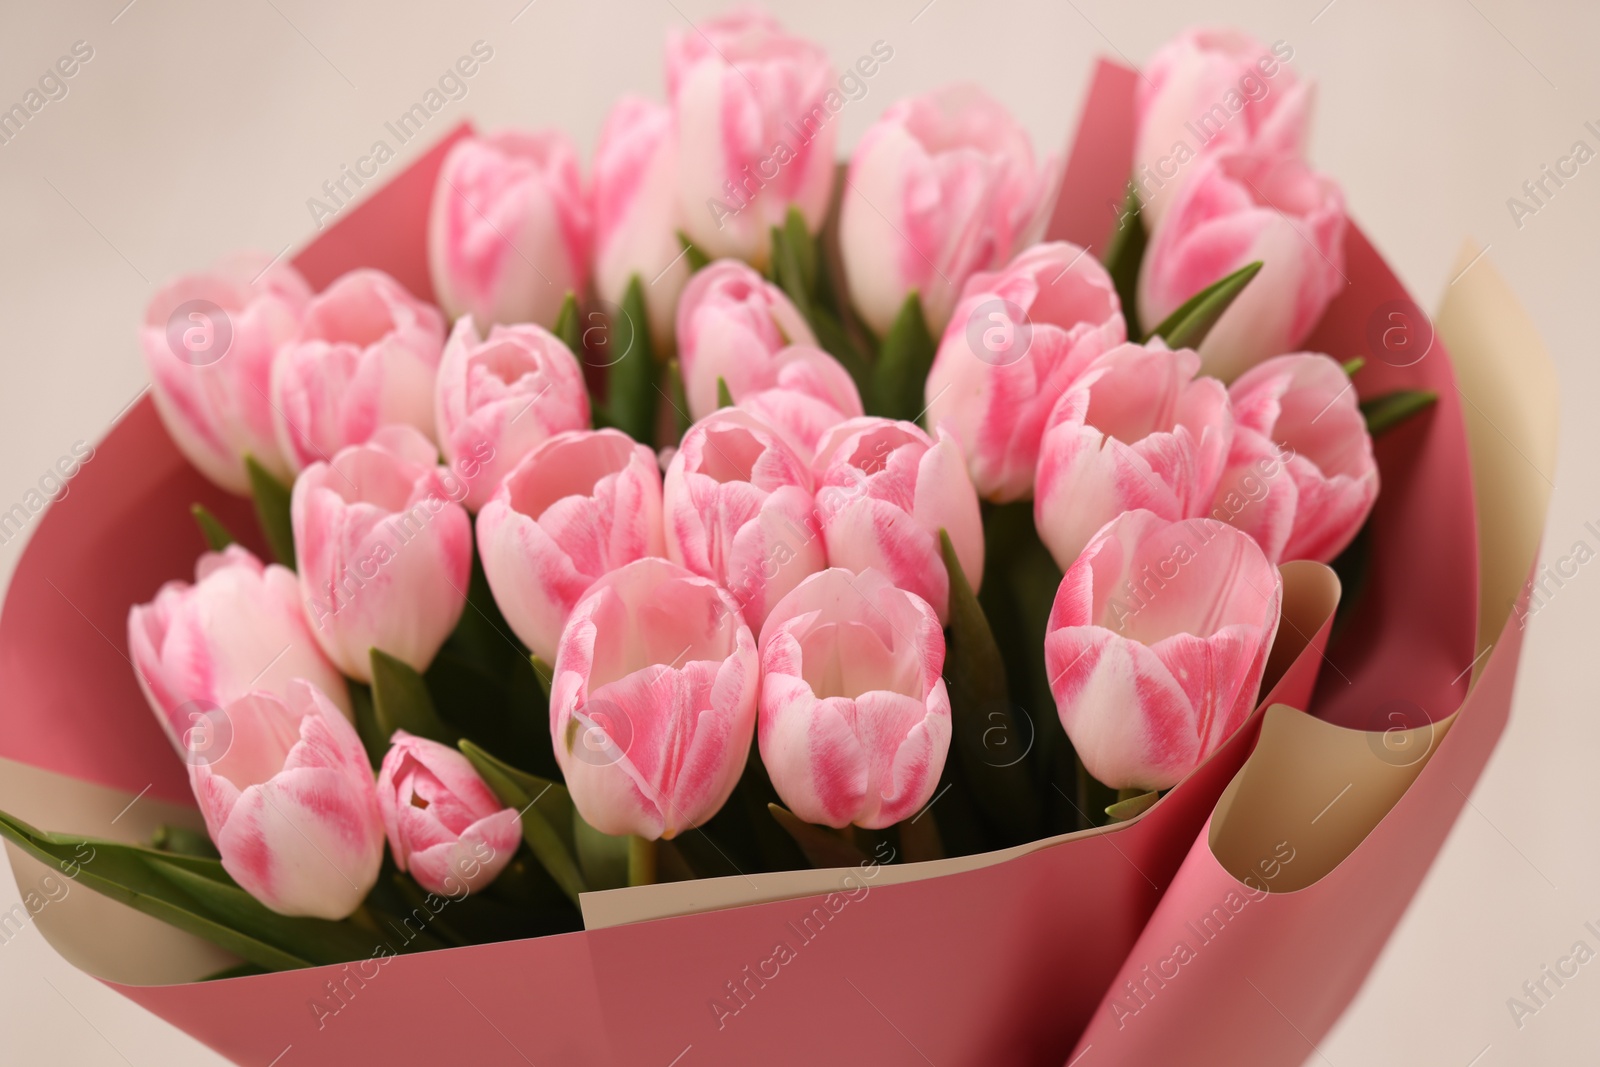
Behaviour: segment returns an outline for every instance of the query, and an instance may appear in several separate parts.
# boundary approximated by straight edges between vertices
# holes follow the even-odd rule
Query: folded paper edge
[[[1463,245],[1435,325],[1450,354],[1463,399],[1480,543],[1479,651],[1471,667],[1474,686],[1497,639],[1526,591],[1538,552],[1553,483],[1545,471],[1554,469],[1558,397],[1553,365],[1528,316],[1502,277],[1470,240]],[[1297,863],[1294,878],[1277,881],[1271,892],[1295,891],[1313,886],[1352,853],[1402,797],[1447,736],[1461,709],[1438,721],[1407,730],[1362,731],[1321,723],[1284,706],[1269,709],[1255,750],[1220,797],[1209,825],[1208,842],[1220,866],[1241,880],[1258,849],[1261,825],[1303,808],[1328,821],[1310,862]],[[1328,786],[1335,779],[1346,782],[1342,808]]]

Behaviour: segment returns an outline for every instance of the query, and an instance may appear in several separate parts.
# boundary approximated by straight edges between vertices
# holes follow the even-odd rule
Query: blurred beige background
[[[464,0],[337,6],[305,0],[245,0],[225,5],[175,0],[9,3],[0,22],[0,107],[9,107],[80,40],[93,55],[0,155],[0,321],[6,339],[0,405],[0,502],[19,500],[76,439],[95,440],[145,384],[133,333],[154,284],[241,245],[278,252],[313,232],[307,202],[479,39],[494,53],[442,119],[472,116],[482,124],[565,124],[588,151],[608,105],[622,91],[662,95],[661,34],[723,6],[694,0]],[[1600,8],[1586,0],[1420,0],[1403,4],[1358,0],[1006,3],[995,0],[769,1],[792,29],[822,41],[840,63],[885,40],[895,56],[840,118],[843,148],[894,98],[957,77],[979,80],[1026,122],[1042,149],[1058,151],[1073,127],[1092,60],[1103,53],[1138,62],[1190,20],[1232,23],[1295,48],[1294,65],[1321,83],[1313,159],[1343,182],[1351,210],[1425,306],[1436,305],[1462,237],[1475,236],[1525,301],[1554,356],[1566,399],[1545,560],[1565,555],[1600,515],[1595,327],[1600,266],[1600,160],[1589,161],[1536,214],[1514,219],[1506,201],[1581,139],[1600,149]],[[1505,1003],[1600,920],[1600,715],[1595,664],[1600,572],[1582,569],[1532,617],[1511,725],[1426,883],[1356,1003],[1306,1063],[1493,1065],[1593,1063],[1600,1043],[1600,966],[1584,969],[1519,1028]],[[224,1061],[64,963],[32,928],[0,946],[0,1060],[10,1063],[201,1065]],[[10,575],[22,538],[0,545],[0,573]],[[9,870],[0,873],[0,912],[18,900]]]

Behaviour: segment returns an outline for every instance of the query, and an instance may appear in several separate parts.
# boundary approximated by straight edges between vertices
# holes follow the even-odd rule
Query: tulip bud
[[[770,228],[783,225],[791,206],[799,209],[812,233],[819,230],[831,196],[838,124],[824,97],[837,96],[835,73],[823,47],[786,33],[773,17],[757,11],[734,11],[669,35],[666,60],[669,94],[679,134],[679,189],[684,232],[711,258],[735,257],[763,266],[770,254]]]
[[[562,433],[537,447],[510,473],[476,520],[479,554],[493,596],[514,633],[547,664],[554,661],[563,627],[574,605],[598,578],[639,558],[665,555],[662,527],[661,476],[654,453],[616,429]]]
[[[691,273],[677,233],[681,230],[677,184],[677,145],[671,110],[662,104],[637,97],[625,97],[614,106],[602,128],[595,154],[593,178],[595,289],[601,298],[620,305],[632,276],[640,277],[654,350],[664,357],[672,348],[677,301]]]
[[[1335,360],[1323,354],[1299,353],[1269,359],[1243,374],[1228,390],[1237,424],[1228,463],[1215,494],[1211,515],[1252,535],[1272,562],[1301,559],[1329,562],[1341,553],[1365,522],[1377,497],[1379,478],[1371,438],[1349,377]]]
[[[1148,345],[1124,344],[1099,357],[1064,393],[1050,416],[1041,446],[1034,505],[1035,526],[1059,566],[1069,567],[1098,530],[1125,510],[1146,509],[1169,521],[1197,516],[1207,511],[1227,457],[1234,427],[1226,389],[1216,379],[1195,377],[1201,359],[1191,350],[1171,351],[1157,338]]]
[[[943,336],[925,386],[927,425],[947,431],[961,444],[974,486],[982,498],[1001,503],[1030,497],[1046,418],[1070,381],[1103,352],[1126,340],[1126,328],[1113,282],[1094,257],[1075,245],[1054,241],[1028,249],[999,272],[973,274]]]
[[[271,391],[278,440],[290,467],[297,473],[316,460],[327,461],[341,448],[366,442],[381,427],[395,422],[413,426],[429,437],[434,435],[433,392],[444,339],[443,321],[435,308],[411,296],[396,280],[380,271],[361,268],[343,275],[311,301],[295,339],[280,348],[273,370]]]
[[[1193,161],[1206,151],[1244,147],[1275,155],[1301,156],[1308,132],[1314,87],[1286,65],[1294,50],[1280,40],[1271,49],[1248,35],[1233,29],[1192,28],[1161,47],[1146,66],[1135,96],[1138,124],[1133,181],[1141,199],[1143,219],[1148,229],[1157,225],[1195,170]]]
[[[276,564],[265,565],[240,545],[231,545],[221,552],[203,554],[196,565],[196,582],[168,581],[151,602],[130,608],[128,619],[128,648],[140,686],[173,746],[183,752],[187,733],[200,730],[199,744],[224,706],[254,691],[284,696],[292,679],[302,678],[316,685],[348,716],[350,706],[343,678],[322,652],[301,611],[299,587],[294,572]]]
[[[376,648],[424,672],[464,611],[471,560],[472,523],[461,503],[466,487],[438,465],[434,445],[409,426],[388,426],[374,435],[370,443],[344,449],[329,463],[313,463],[296,481],[291,498],[291,516],[303,606],[317,641],[344,673],[363,682],[371,682],[370,650]]]
[[[772,606],[806,577],[828,565],[813,499],[811,474],[803,460],[773,430],[745,411],[724,409],[700,421],[687,432],[668,466],[662,491],[666,553],[672,561],[716,582],[738,602],[751,629],[758,628]]]
[[[520,816],[516,809],[503,806],[466,757],[453,748],[399,730],[394,733],[377,780],[377,797],[385,832],[398,869],[408,872],[426,892],[459,899],[492,883],[510,861],[522,841]]]
[[[1256,260],[1264,266],[1219,318],[1199,346],[1203,373],[1229,381],[1264,359],[1295,350],[1313,330],[1330,301],[1348,282],[1343,272],[1346,217],[1340,187],[1291,156],[1263,156],[1241,150],[1219,150],[1194,164],[1194,172],[1153,233],[1139,276],[1138,299],[1140,320],[1156,325],[1201,290]]]
[[[765,388],[773,376],[771,369],[776,353],[791,344],[816,347],[814,335],[788,297],[749,266],[731,259],[708,265],[692,277],[684,291],[677,315],[678,358],[691,418],[698,420],[708,415],[718,407],[718,378],[725,380],[736,398],[747,390]]]
[[[560,642],[550,700],[551,730],[556,757],[577,809],[587,824],[604,833],[668,839],[713,817],[732,792],[746,764],[755,727],[760,670],[756,642],[732,598],[709,581],[661,558],[642,558],[598,580],[574,608]]]
[[[911,422],[868,417],[847,420],[822,436],[815,463],[817,502],[830,564],[858,573],[871,568],[882,572],[893,583],[933,605],[942,623],[948,618],[948,576],[940,553],[939,530],[947,530],[965,575],[975,591],[979,587],[984,567],[984,540],[978,498],[967,475],[966,462],[955,439],[941,428],[934,439]]]
[[[444,159],[434,191],[428,230],[429,266],[438,301],[452,318],[471,313],[481,325],[525,323],[553,326],[568,291],[583,293],[591,222],[577,151],[567,134],[559,130],[527,131],[508,129],[457,141]]]
[[[274,475],[287,480],[290,471],[277,441],[270,398],[271,367],[279,346],[294,337],[312,292],[293,266],[272,263],[263,253],[241,253],[225,258],[209,271],[180,277],[166,284],[148,304],[140,337],[157,411],[178,449],[210,480],[232,493],[248,494],[250,484],[242,459],[247,453]]]
[[[792,345],[779,350],[764,364],[754,361],[738,366],[728,388],[736,407],[750,413],[779,432],[809,464],[822,433],[848,419],[864,415],[860,395],[851,376],[835,358],[821,349],[807,345]]]
[[[384,834],[371,768],[359,737],[325,693],[305,681],[294,680],[282,696],[257,690],[231,701],[222,709],[229,736],[225,750],[210,758],[190,758],[190,783],[210,836],[229,875],[257,900],[278,914],[340,920],[357,910],[376,882],[382,862]]]
[[[443,352],[437,384],[435,418],[442,449],[451,469],[469,486],[465,501],[467,508],[479,511],[494,493],[503,477],[534,447],[558,433],[588,427],[590,414],[587,389],[577,359],[562,341],[539,325],[493,326],[486,339],[479,336],[470,313],[457,321]]]
[[[1090,775],[1115,789],[1158,790],[1174,786],[1232,735],[1251,714],[1280,616],[1281,578],[1251,537],[1211,518],[1170,522],[1143,510],[1124,513],[1101,529],[1065,573],[1045,633],[1045,661],[1061,722]]]
[[[808,822],[841,828],[852,823],[870,829],[886,828],[913,815],[928,803],[942,773],[951,737],[951,708],[941,673],[945,651],[943,629],[928,602],[897,587],[872,568],[856,574],[835,567],[810,576],[777,604],[763,628],[760,647],[763,678],[759,719],[759,743],[762,761],[780,798],[791,811]]]
[[[839,239],[852,303],[867,325],[880,336],[886,334],[911,291],[918,291],[929,330],[939,336],[966,281],[974,272],[998,269],[1042,234],[1056,174],[1054,163],[1037,166],[1028,134],[1003,106],[975,85],[960,83],[894,103],[862,137],[853,153],[841,205]]]

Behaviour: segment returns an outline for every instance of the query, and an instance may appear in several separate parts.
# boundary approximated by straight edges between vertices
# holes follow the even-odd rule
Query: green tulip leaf
[[[552,329],[552,333],[563,342],[581,362],[583,358],[583,345],[578,303],[575,292],[568,291],[565,296]]]
[[[924,409],[925,384],[936,353],[936,341],[930,334],[918,292],[912,291],[907,297],[885,337],[873,370],[872,395],[876,414],[889,418],[909,421],[917,419]]]
[[[706,254],[697,247],[681,230],[677,234],[681,249],[685,252],[685,257],[688,263],[691,274],[697,272],[707,266],[710,261]]]
[[[1144,339],[1147,343],[1154,337],[1160,336],[1172,349],[1198,348],[1208,333],[1232,303],[1262,268],[1262,261],[1255,261],[1200,291],[1174,311]]]
[[[191,513],[200,529],[209,549],[213,551],[221,551],[237,541],[221,522],[203,505],[196,503],[191,506]]]
[[[167,824],[160,824],[152,835],[151,847],[159,851],[212,859],[219,859],[219,854],[206,832]]]
[[[373,936],[350,923],[283,916],[271,911],[232,881],[218,860],[71,835],[44,832],[0,811],[0,834],[40,861],[58,868],[69,878],[104,895],[211,942],[253,964],[272,971],[353,961],[371,956],[376,947]]]
[[[1148,240],[1141,212],[1141,205],[1134,182],[1130,180],[1118,216],[1117,227],[1112,234],[1102,261],[1114,284],[1127,327],[1127,337],[1139,337],[1140,333],[1137,312],[1137,282]]]
[[[675,357],[668,362],[667,378],[671,392],[671,404],[675,415],[677,438],[657,442],[659,446],[674,444],[685,434],[693,423],[689,412],[686,391],[679,361]]]
[[[1431,391],[1399,390],[1361,402],[1360,408],[1366,420],[1369,434],[1376,437],[1402,423],[1430,407],[1437,401],[1437,394]]]
[[[606,365],[607,391],[606,410],[611,424],[638,441],[653,441],[659,393],[657,383],[658,368],[650,337],[649,324],[640,275],[634,274],[629,280],[620,305],[621,319],[610,323],[606,338],[607,348]]]
[[[374,647],[369,653],[373,677],[372,686],[373,713],[378,735],[387,747],[395,731],[402,729],[414,735],[447,744],[454,744],[458,736],[439,718],[423,677],[408,664]]]
[[[594,829],[575,810],[571,822],[579,866],[586,885],[596,890],[621,888],[629,885],[631,843],[628,835],[608,835]]]
[[[562,785],[519,770],[494,757],[468,740],[461,740],[458,746],[503,804],[519,809],[524,840],[535,857],[575,905],[586,885],[577,860],[577,848],[573,822],[575,810],[567,789]]]
[[[257,516],[268,544],[278,562],[291,569],[296,567],[295,549],[290,511],[291,489],[284,485],[248,453],[244,458]]]
[[[791,206],[786,216],[783,233],[787,247],[792,253],[794,264],[798,271],[798,283],[807,295],[810,303],[816,302],[812,298],[818,291],[818,271],[819,253],[817,241],[811,233],[803,215],[797,207]]]
[[[1033,840],[1039,824],[1039,799],[1026,762],[997,759],[990,743],[997,735],[1011,740],[1023,736],[1014,720],[1004,661],[987,619],[962,568],[947,531],[940,530],[941,553],[948,575],[949,618],[945,674],[952,714],[952,758],[958,759],[976,805],[993,825],[1001,830],[1009,844]]]
[[[1159,791],[1152,791],[1123,798],[1104,808],[1105,812],[1110,822],[1118,822],[1130,820],[1153,806],[1160,796]]]

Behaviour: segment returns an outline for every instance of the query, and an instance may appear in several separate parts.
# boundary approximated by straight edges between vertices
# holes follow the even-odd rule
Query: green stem
[[[654,884],[656,880],[658,852],[656,841],[635,835],[630,837],[628,855],[628,886],[636,886]]]

